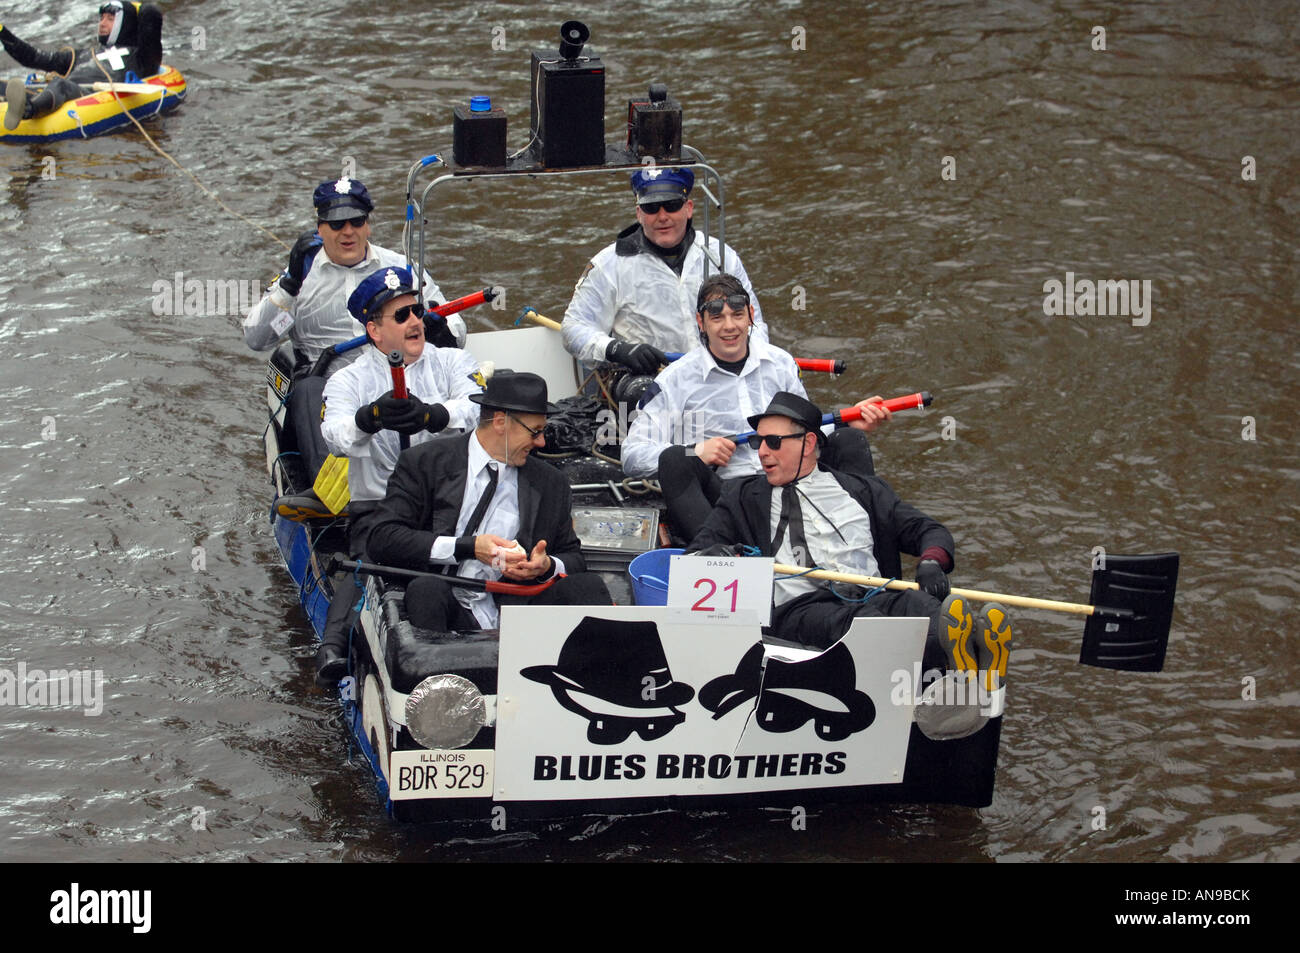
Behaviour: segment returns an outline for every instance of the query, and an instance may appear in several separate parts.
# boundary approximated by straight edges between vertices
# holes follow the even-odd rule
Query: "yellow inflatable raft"
[[[114,92],[107,83],[95,84],[95,91],[78,99],[68,101],[48,115],[22,121],[12,132],[0,126],[0,143],[39,143],[71,138],[87,138],[110,132],[131,124],[127,111],[138,120],[144,120],[175,108],[186,96],[185,78],[174,68],[163,64],[159,73],[140,83],[118,83]],[[0,101],[0,118],[8,107]],[[146,90],[145,86],[156,87],[158,91]]]

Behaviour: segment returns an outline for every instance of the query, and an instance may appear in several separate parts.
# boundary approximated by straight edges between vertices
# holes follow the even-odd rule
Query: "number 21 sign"
[[[689,608],[692,612],[714,616],[731,615],[740,610],[751,610],[757,613],[761,626],[770,623],[773,583],[773,558],[749,557],[675,556],[670,559],[667,602],[669,606]]]

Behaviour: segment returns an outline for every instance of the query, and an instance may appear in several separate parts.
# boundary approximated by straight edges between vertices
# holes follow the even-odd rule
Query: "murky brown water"
[[[283,264],[277,245],[221,211],[134,135],[0,151],[0,232],[8,261],[0,277],[0,501],[0,667],[103,669],[104,714],[31,707],[0,708],[0,857],[7,859],[633,859],[1294,860],[1300,857],[1296,760],[1300,662],[1286,611],[1297,599],[1297,282],[1299,8],[1293,3],[1123,5],[1087,15],[1068,3],[641,4],[635,17],[609,9],[586,18],[607,65],[607,132],[612,139],[626,99],[662,79],[686,108],[686,137],[727,176],[729,240],[741,251],[778,341],[801,354],[851,359],[845,378],[808,383],[820,401],[930,389],[937,401],[926,417],[900,417],[877,442],[878,466],[898,490],[954,530],[962,585],[1085,600],[1092,552],[1181,551],[1183,562],[1167,671],[1151,677],[1079,668],[1080,623],[1041,613],[1020,614],[995,799],[986,810],[914,806],[822,809],[797,833],[784,813],[684,813],[551,825],[493,835],[483,826],[399,828],[383,818],[366,768],[350,762],[334,703],[311,687],[311,637],[269,534],[262,448],[262,359],[244,350],[232,315],[155,316],[155,280],[266,279]],[[527,138],[527,49],[549,46],[567,5],[388,3],[373,36],[350,36],[355,4],[291,2],[168,4],[168,57],[191,81],[189,101],[157,131],[158,142],[236,208],[288,239],[310,222],[309,190],[350,156],[381,205],[373,237],[396,248],[406,167],[420,155],[449,148],[452,101],[487,92],[510,113],[512,148]],[[449,295],[502,283],[510,307],[471,315],[473,330],[502,326],[526,302],[558,317],[586,257],[630,220],[625,184],[462,186],[435,224],[431,269]],[[1044,281],[1076,278],[1150,281],[1150,318],[1044,315]],[[90,28],[73,14],[32,16],[9,27],[53,46]],[[206,27],[206,50],[191,49],[192,28]],[[1091,49],[1096,25],[1106,27],[1106,51]]]

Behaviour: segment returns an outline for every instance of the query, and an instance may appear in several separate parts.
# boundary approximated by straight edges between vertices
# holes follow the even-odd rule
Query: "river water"
[[[925,416],[899,416],[875,442],[879,472],[956,535],[959,584],[1083,602],[1094,551],[1182,553],[1169,661],[1160,676],[1079,667],[1080,623],[1068,617],[1019,612],[994,803],[981,810],[930,805],[819,808],[797,832],[787,812],[681,812],[489,831],[486,824],[405,828],[387,821],[327,697],[312,687],[313,640],[268,531],[262,358],[243,348],[236,312],[158,314],[176,279],[264,282],[284,264],[281,246],[216,205],[136,134],[0,151],[0,398],[0,668],[102,670],[103,714],[33,705],[0,707],[0,859],[19,860],[631,859],[1298,860],[1300,658],[1286,612],[1300,594],[1296,223],[1300,212],[1300,11],[1296,3],[924,3],[610,3],[585,18],[607,66],[607,137],[617,136],[626,100],[662,80],[685,107],[685,137],[726,176],[728,239],[742,254],[778,343],[804,355],[847,358],[848,375],[807,383],[820,403],[931,389],[937,402]],[[351,162],[378,201],[373,239],[397,248],[406,170],[418,156],[450,148],[452,104],[485,92],[509,112],[511,148],[527,140],[528,49],[548,48],[571,7],[553,3],[387,3],[372,10],[336,1],[212,2],[167,4],[167,57],[190,81],[188,102],[153,130],[158,143],[234,209],[287,241],[311,223],[310,189]],[[504,326],[525,302],[559,317],[586,258],[631,220],[626,185],[610,181],[464,186],[433,223],[430,269],[450,296],[502,284],[510,307],[467,314],[472,331]],[[1136,279],[1147,314],[1047,315],[1044,283]],[[6,22],[19,36],[52,47],[91,33],[89,11],[33,10]]]

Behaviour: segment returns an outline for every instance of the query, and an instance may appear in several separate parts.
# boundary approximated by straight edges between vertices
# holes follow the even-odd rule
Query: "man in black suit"
[[[902,577],[900,551],[919,556],[916,575],[920,590],[880,590],[863,599],[864,589],[840,584],[838,595],[823,581],[785,575],[775,582],[772,630],[777,637],[825,649],[841,639],[856,616],[909,616],[930,618],[923,662],[927,669],[972,669],[978,661],[971,653],[970,637],[974,621],[964,599],[950,595],[947,574],[953,568],[954,539],[942,525],[900,499],[885,482],[873,476],[860,476],[819,465],[821,411],[804,397],[779,391],[763,413],[747,418],[758,434],[751,441],[758,453],[764,474],[730,481],[712,514],[686,551],[730,554],[738,543],[784,563],[887,578]]]
[[[438,437],[401,454],[371,529],[367,552],[378,562],[423,570],[440,567],[444,574],[525,584],[542,583],[559,576],[548,589],[529,597],[494,595],[427,578],[409,584],[405,601],[413,624],[440,631],[499,627],[499,603],[609,605],[612,601],[601,578],[585,571],[580,542],[572,527],[570,484],[557,470],[531,456],[532,450],[544,445],[545,416],[557,410],[547,400],[546,382],[536,374],[502,371],[490,378],[484,393],[469,396],[482,407],[478,427],[469,434]]]

